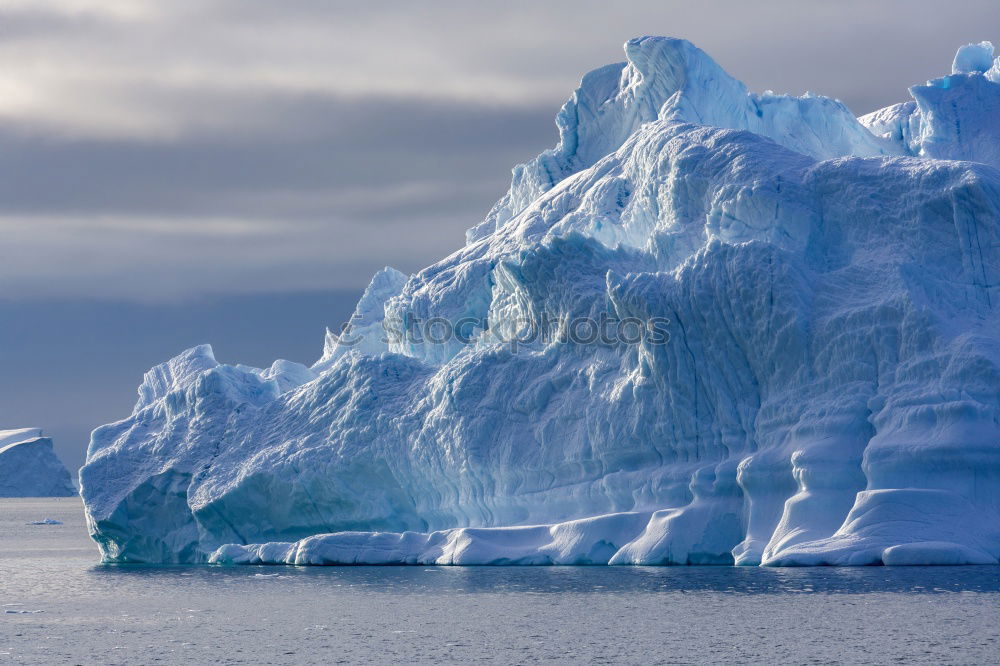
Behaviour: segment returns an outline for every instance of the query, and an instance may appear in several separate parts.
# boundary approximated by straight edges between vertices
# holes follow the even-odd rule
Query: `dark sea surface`
[[[671,664],[690,663],[992,664],[1000,662],[1000,567],[897,567],[780,569],[713,567],[169,567],[101,565],[86,532],[79,499],[0,499],[0,664],[216,664],[459,663]],[[58,520],[63,525],[27,525],[47,518]]]

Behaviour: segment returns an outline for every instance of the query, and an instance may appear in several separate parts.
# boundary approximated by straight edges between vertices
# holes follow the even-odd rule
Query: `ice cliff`
[[[72,496],[77,494],[68,471],[54,453],[51,439],[42,435],[42,430],[35,428],[27,428],[12,430],[0,430],[0,497],[55,497]]]
[[[81,479],[90,528],[107,561],[144,562],[737,564],[748,565],[995,563],[1000,555],[1000,325],[1000,140],[1000,67],[988,43],[962,47],[950,75],[912,88],[913,100],[856,119],[842,103],[825,97],[754,94],[685,40],[645,37],[625,44],[626,62],[589,72],[558,115],[559,145],[514,170],[511,188],[454,254],[412,276],[382,270],[361,299],[350,331],[327,337],[322,359],[311,368],[280,360],[267,370],[218,364],[209,346],[196,347],[146,373],[132,415],[94,431]],[[541,341],[525,334],[549,322],[596,320],[663,322],[666,335],[633,341],[561,335]],[[455,327],[453,336],[385,334],[428,320]]]

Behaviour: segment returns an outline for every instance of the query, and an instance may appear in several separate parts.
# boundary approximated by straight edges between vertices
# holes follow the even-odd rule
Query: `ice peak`
[[[608,65],[589,72],[555,118],[559,133],[559,145],[514,168],[510,192],[496,204],[484,221],[467,232],[468,243],[474,243],[497,230],[545,192],[575,173],[590,167],[619,148],[645,125],[657,121],[693,124],[752,131],[800,153],[820,159],[850,155],[868,157],[894,152],[892,147],[870,135],[841,103],[814,94],[799,98],[780,95],[750,93],[744,84],[731,76],[707,54],[685,39],[645,36],[628,40],[624,46],[627,62]]]
[[[720,74],[726,79],[732,79],[710,56],[687,40],[669,37],[644,36],[628,40],[624,45],[625,52],[635,83],[658,84],[663,93],[672,94],[683,87],[688,80],[694,78],[692,75],[707,71],[713,74]]]
[[[952,65],[952,74],[985,73],[993,66],[994,46],[990,41],[983,41],[977,44],[971,43],[960,47],[957,52]]]
[[[696,58],[700,55],[706,59],[711,60],[707,55],[687,40],[668,37],[644,36],[628,40],[623,47],[628,63],[641,80],[650,83],[659,77],[675,82],[683,79],[689,58]]]
[[[156,366],[145,373],[143,381],[138,390],[139,398],[134,409],[137,411],[163,397],[168,393],[185,384],[205,370],[218,366],[211,344],[202,344],[186,350],[172,359]]]

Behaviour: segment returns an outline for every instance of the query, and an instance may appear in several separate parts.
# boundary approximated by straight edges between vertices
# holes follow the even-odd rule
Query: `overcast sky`
[[[70,375],[9,407],[30,368],[54,363],[38,345],[8,332],[0,358],[0,428],[76,420],[77,434],[125,413],[146,359],[164,359],[197,338],[238,349],[246,328],[190,325],[180,333],[136,334],[132,323],[191,303],[191,312],[246,312],[283,319],[287,326],[254,330],[258,356],[223,360],[262,362],[269,352],[311,362],[320,351],[322,330],[312,331],[315,354],[302,349],[303,332],[288,326],[317,324],[304,311],[337,301],[319,320],[335,324],[374,271],[387,264],[412,272],[462,245],[464,230],[478,222],[507,186],[511,166],[555,143],[554,115],[586,70],[622,59],[621,44],[633,35],[660,34],[689,38],[754,90],[811,91],[839,98],[858,114],[907,98],[907,86],[948,72],[957,45],[1000,36],[1000,2],[984,1],[595,2],[583,0],[539,2],[338,2],[314,0],[0,0],[0,317],[49,314],[46,325],[77,321],[61,338],[65,354],[104,358],[110,369],[122,339],[137,337],[142,351],[127,368]],[[118,397],[113,410],[67,403],[84,388]],[[49,411],[25,412],[24,405],[38,403]],[[82,321],[79,312],[101,312],[101,317]]]

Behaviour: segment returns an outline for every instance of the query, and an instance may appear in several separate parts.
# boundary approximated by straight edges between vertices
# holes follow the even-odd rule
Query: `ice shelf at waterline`
[[[37,428],[24,428],[12,430],[0,430],[0,497],[62,497],[77,495],[68,471],[53,451],[52,439],[42,436],[42,430]]]
[[[996,563],[1000,550],[1000,69],[987,42],[961,48],[949,75],[911,88],[913,100],[858,118],[829,97],[753,94],[687,40],[645,37],[625,44],[626,61],[589,72],[556,118],[560,143],[514,171],[511,187],[456,253],[412,276],[388,268],[376,275],[357,308],[351,345],[329,334],[322,357],[312,368],[280,360],[266,370],[218,364],[209,346],[195,347],[146,373],[132,416],[95,430],[81,476],[90,529],[107,561],[125,562],[769,564],[819,565]],[[560,320],[606,317],[668,320],[668,343],[505,342],[542,317]],[[481,321],[465,341],[382,337],[383,321]]]

